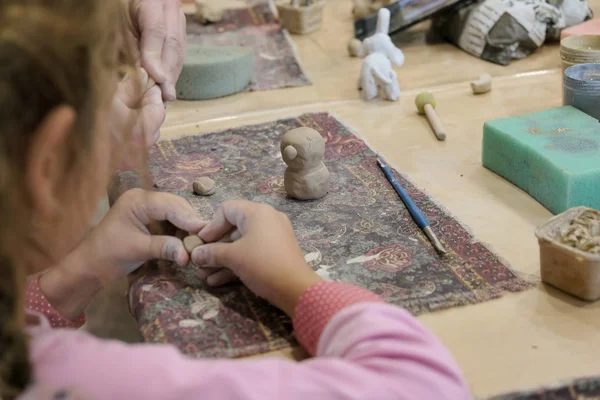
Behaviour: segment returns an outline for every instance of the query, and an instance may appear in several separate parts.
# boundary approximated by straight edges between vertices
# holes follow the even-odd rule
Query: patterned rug
[[[282,29],[276,19],[268,3],[259,3],[246,8],[226,10],[223,20],[215,24],[203,25],[196,21],[193,15],[186,15],[187,21],[188,43],[201,45],[216,46],[237,45],[254,48],[254,79],[247,90],[265,90],[310,85],[311,83],[302,70],[294,48],[287,32]]]
[[[554,387],[543,388],[525,392],[517,392],[490,398],[487,400],[595,400],[600,399],[600,376],[593,378],[586,378],[578,379],[569,383],[557,385]]]
[[[230,199],[247,199],[270,204],[290,217],[308,262],[323,278],[348,282],[370,289],[390,302],[417,314],[486,301],[510,292],[521,291],[531,286],[518,277],[491,251],[471,235],[465,227],[427,195],[399,175],[399,179],[428,218],[432,228],[450,251],[449,257],[440,258],[416,224],[376,164],[376,154],[359,138],[334,117],[326,113],[318,113],[220,132],[161,142],[150,151],[150,167],[156,190],[175,193],[187,198],[204,217],[209,218],[221,202]],[[164,264],[146,269],[132,285],[130,292],[130,307],[145,340],[151,342],[167,342],[175,344],[186,354],[196,357],[238,357],[275,350],[295,344],[289,318],[238,284],[207,290],[196,276],[195,268],[176,269]],[[280,157],[279,142],[283,133],[300,126],[308,126],[320,131],[327,143],[325,161],[332,175],[330,194],[320,200],[308,202],[297,201],[287,198],[283,186],[284,164]],[[191,192],[192,180],[200,176],[211,176],[217,183],[217,193],[210,197],[198,197]],[[121,188],[136,186],[129,174],[121,174]]]

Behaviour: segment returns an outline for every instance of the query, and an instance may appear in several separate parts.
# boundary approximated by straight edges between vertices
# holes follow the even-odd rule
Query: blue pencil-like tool
[[[378,158],[377,161],[378,165],[386,177],[407,208],[413,219],[422,230],[438,252],[443,255],[448,253],[447,252],[444,247],[430,227],[428,222],[423,214],[400,183],[393,175],[388,166]]]

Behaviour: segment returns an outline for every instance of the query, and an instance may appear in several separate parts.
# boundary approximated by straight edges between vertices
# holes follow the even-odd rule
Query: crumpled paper
[[[578,24],[592,17],[592,13],[587,0],[484,0],[451,13],[433,18],[432,27],[445,38],[467,52],[488,61],[507,66],[512,60],[526,57],[544,44],[548,40],[558,40],[562,29]]]

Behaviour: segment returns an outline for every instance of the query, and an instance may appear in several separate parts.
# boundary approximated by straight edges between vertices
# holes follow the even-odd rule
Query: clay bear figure
[[[301,127],[289,131],[282,137],[281,146],[281,151],[284,162],[288,165],[284,175],[284,185],[287,192],[291,197],[301,200],[312,200],[321,198],[326,195],[329,189],[330,181],[330,174],[323,161],[325,150],[325,141],[317,131],[311,128]]]

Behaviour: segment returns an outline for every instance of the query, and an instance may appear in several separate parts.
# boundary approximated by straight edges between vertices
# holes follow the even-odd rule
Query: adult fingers
[[[225,201],[218,209],[210,223],[199,232],[199,236],[207,243],[218,241],[230,231],[236,228],[239,232],[236,235],[238,239],[243,235],[247,218],[255,212],[258,208],[267,206],[243,200]]]
[[[167,29],[165,17],[165,9],[163,0],[145,0],[140,2],[138,13],[138,23],[141,33],[141,55],[142,65],[156,82],[161,83],[166,82],[166,73],[162,64],[162,58],[163,48],[167,33]],[[167,1],[173,2],[172,0]]]
[[[188,265],[190,258],[181,240],[171,236],[150,236],[149,254],[147,256],[148,259],[158,259],[176,262],[179,266],[184,267]]]
[[[138,124],[141,124],[145,144],[147,148],[151,147],[158,139],[160,134],[160,128],[166,116],[166,111],[163,104],[160,88],[155,85],[145,93],[142,102],[141,117],[138,121]]]
[[[166,36],[162,52],[162,63],[166,80],[161,83],[162,94],[165,101],[171,101],[176,99],[175,85],[183,67],[186,38],[185,28],[186,24],[185,16],[179,6],[179,2],[175,0],[166,0],[165,8],[166,30]]]
[[[227,269],[222,269],[211,275],[206,278],[207,283],[211,286],[220,286],[235,281],[239,279],[231,270]]]
[[[167,193],[154,192],[132,189],[130,196],[136,197],[132,200],[137,206],[133,208],[134,215],[143,225],[147,225],[152,221],[168,221],[176,227],[187,232],[197,232],[208,224],[206,221],[202,220],[190,203],[185,199],[181,197]]]

